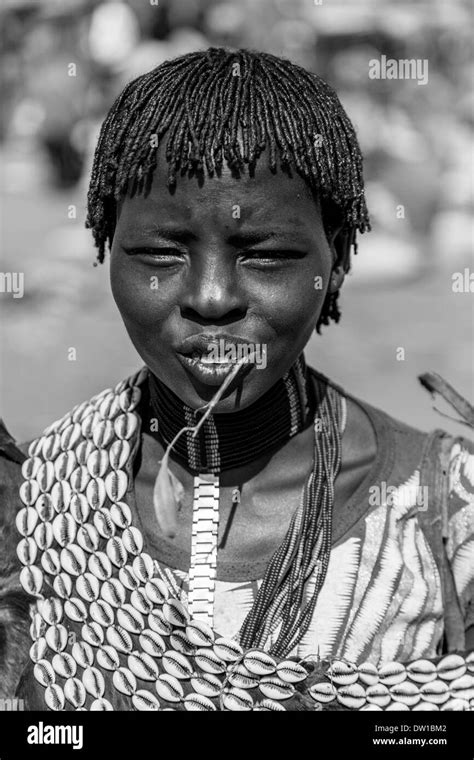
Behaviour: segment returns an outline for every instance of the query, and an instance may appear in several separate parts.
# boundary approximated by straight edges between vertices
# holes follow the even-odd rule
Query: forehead
[[[153,216],[157,218],[170,217],[183,221],[194,222],[205,218],[207,222],[231,218],[259,223],[270,223],[291,226],[307,222],[313,225],[320,223],[320,207],[318,198],[311,190],[307,182],[295,171],[288,172],[282,169],[272,172],[268,166],[267,152],[262,153],[254,168],[250,172],[247,166],[238,176],[225,162],[220,171],[211,177],[205,172],[200,176],[187,174],[178,176],[176,186],[170,189],[167,183],[168,165],[164,157],[164,149],[161,145],[158,154],[158,164],[146,193],[136,194],[132,197],[128,195],[119,203],[118,212],[121,225]]]

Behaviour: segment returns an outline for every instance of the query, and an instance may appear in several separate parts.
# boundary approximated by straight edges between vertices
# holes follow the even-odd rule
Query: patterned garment
[[[387,461],[380,449],[376,460],[385,461],[378,473],[378,483],[373,470],[357,493],[366,493],[366,499],[358,505],[359,517],[343,537],[334,542],[325,583],[320,593],[309,630],[292,656],[318,655],[322,658],[341,657],[356,663],[367,661],[376,665],[393,660],[404,661],[420,657],[434,657],[443,633],[443,610],[440,574],[417,514],[428,506],[429,495],[420,482],[420,470],[416,469],[398,486],[389,484],[393,456]],[[447,550],[467,630],[474,621],[474,450],[463,440],[452,445],[450,456],[449,489],[449,534]],[[236,638],[244,620],[252,606],[261,583],[261,578],[238,581],[219,580],[219,565],[216,588],[214,626],[223,636]],[[367,405],[363,405],[388,449],[406,448],[406,436],[410,437],[412,445],[420,435]],[[186,571],[173,568],[173,551],[160,540],[154,549],[162,567],[165,556],[168,566],[165,572],[179,590],[183,600],[187,599],[188,579]],[[393,467],[396,473],[405,468],[401,456]],[[313,591],[309,584],[306,593],[307,600]],[[391,432],[396,441],[388,441]]]

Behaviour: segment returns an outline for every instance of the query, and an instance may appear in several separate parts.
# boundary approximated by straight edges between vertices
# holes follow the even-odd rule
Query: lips
[[[224,356],[212,357],[207,356],[213,347],[226,349],[238,345],[252,345],[247,341],[238,337],[225,334],[201,334],[187,337],[177,348],[177,358],[184,368],[199,382],[211,386],[217,386],[221,384],[226,376],[232,369],[235,363],[232,359]]]

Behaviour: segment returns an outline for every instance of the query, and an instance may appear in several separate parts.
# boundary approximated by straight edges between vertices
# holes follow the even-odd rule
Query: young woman
[[[348,394],[305,364],[303,351],[314,329],[339,320],[338,298],[357,233],[369,229],[362,174],[362,160],[354,131],[334,91],[315,75],[269,54],[212,49],[173,60],[128,84],[105,119],[97,147],[90,186],[88,220],[102,261],[109,246],[112,292],[128,332],[146,368],[76,408],[29,445],[23,466],[2,460],[9,486],[4,508],[3,610],[17,626],[5,631],[4,682],[33,709],[187,709],[316,708],[322,703],[357,708],[370,704],[401,709],[423,703],[465,709],[473,697],[472,659],[450,654],[436,666],[432,660],[443,652],[472,647],[474,453],[465,440],[421,433]],[[319,682],[308,691],[311,668],[300,662],[325,663]],[[35,596],[30,634],[20,624]],[[380,680],[379,690],[371,703],[365,692]],[[10,441],[10,459],[22,459]]]

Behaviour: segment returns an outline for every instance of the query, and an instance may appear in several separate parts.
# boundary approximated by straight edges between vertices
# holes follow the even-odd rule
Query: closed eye
[[[302,251],[288,250],[266,250],[254,251],[250,250],[242,253],[242,257],[246,260],[257,263],[266,263],[275,264],[302,259],[307,256],[307,253]]]

